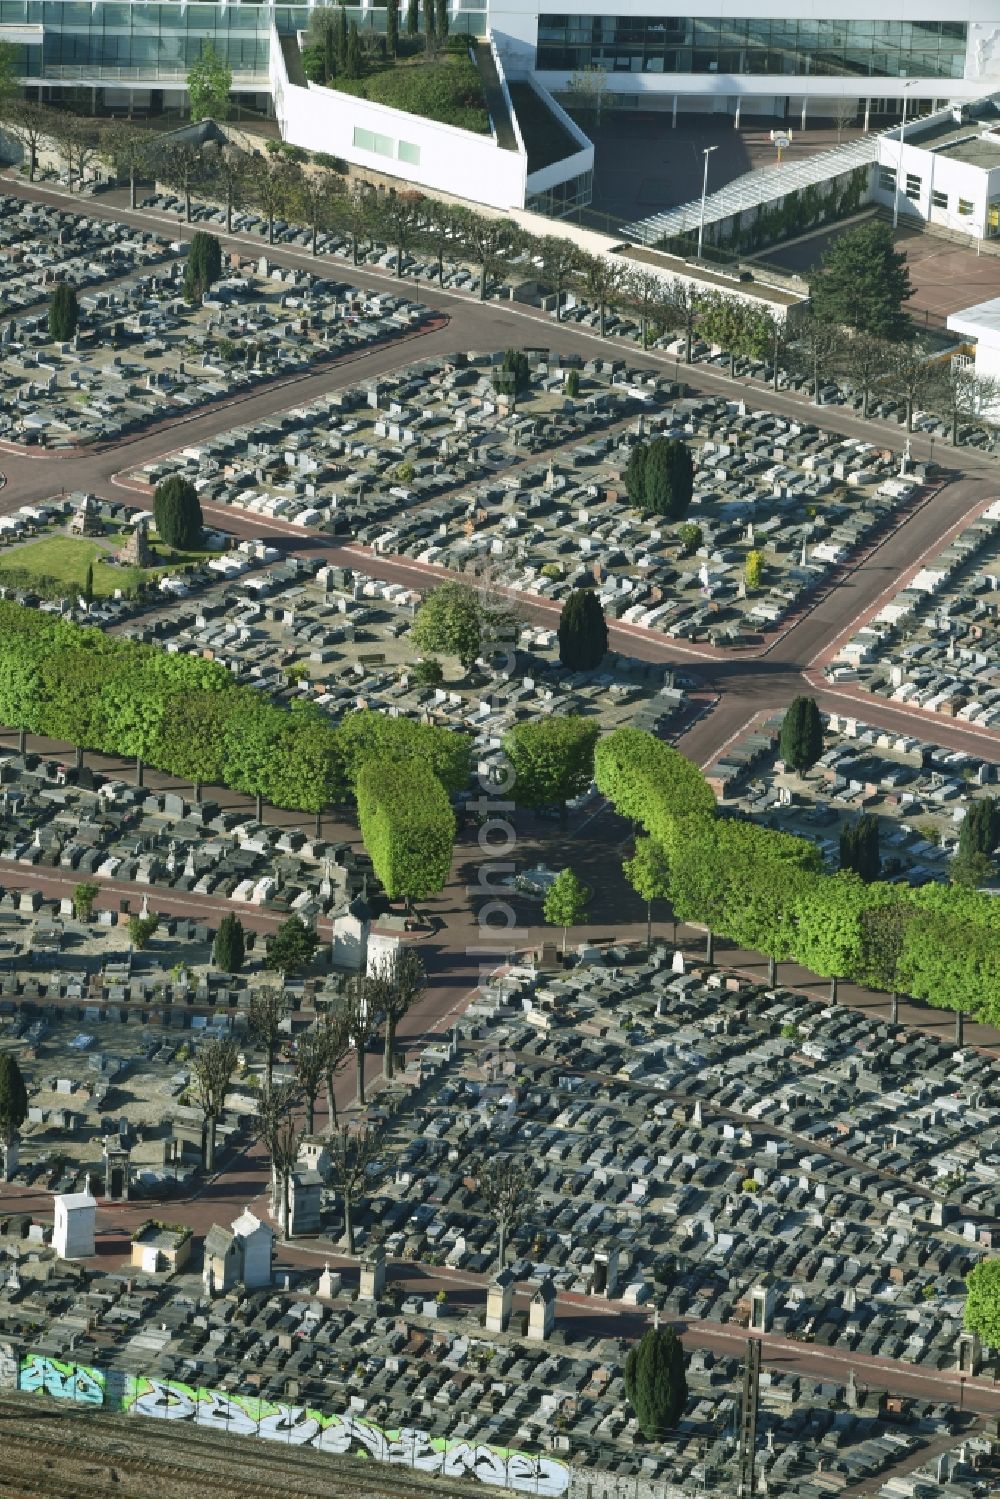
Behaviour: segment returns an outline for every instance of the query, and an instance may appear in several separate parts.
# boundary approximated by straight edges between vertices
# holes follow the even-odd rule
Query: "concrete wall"
[[[440,191],[502,210],[523,206],[527,171],[526,155],[501,149],[493,136],[480,135],[312,84],[305,87],[289,82],[276,32],[272,31],[270,70],[275,109],[283,139],[297,146],[342,157],[351,164],[398,177],[402,186]],[[378,151],[358,143],[359,132],[377,138]]]

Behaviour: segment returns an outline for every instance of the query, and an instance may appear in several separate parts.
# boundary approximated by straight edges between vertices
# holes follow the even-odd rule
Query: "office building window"
[[[889,192],[895,192],[896,188],[896,172],[893,168],[881,167],[879,175],[879,186],[881,190]]]
[[[416,166],[420,166],[420,149],[418,145],[412,144],[401,140],[398,142],[397,151],[397,158],[401,161]]]
[[[935,189],[932,193],[932,206],[936,208],[948,209],[948,198],[947,193]]]
[[[922,187],[922,180],[919,176],[912,174],[907,174],[906,179],[905,196],[912,201],[918,201],[920,196]]]
[[[354,127],[353,136],[353,143],[355,147],[375,154],[391,157],[395,155],[394,142],[391,138],[360,127]]]
[[[958,198],[958,215],[968,217],[973,216],[974,208],[973,201]]]
[[[801,20],[784,17],[753,19],[739,17],[703,18],[622,15],[616,16],[541,14],[538,19],[537,69],[573,72],[597,66],[609,72],[774,74],[815,76],[963,78],[967,37],[966,23],[945,21]]]

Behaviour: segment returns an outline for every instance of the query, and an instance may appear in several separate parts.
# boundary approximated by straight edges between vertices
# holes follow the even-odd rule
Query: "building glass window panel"
[[[959,198],[957,207],[958,215],[965,217],[972,217],[974,210],[974,206],[971,200]]]
[[[946,210],[948,207],[948,197],[946,192],[939,190],[932,191],[932,207]]]

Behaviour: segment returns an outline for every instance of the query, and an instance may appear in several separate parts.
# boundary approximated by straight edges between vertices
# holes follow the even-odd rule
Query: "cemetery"
[[[0,338],[0,432],[7,439],[52,451],[97,441],[112,442],[163,419],[350,352],[418,329],[432,316],[427,309],[400,296],[365,292],[346,283],[271,264],[265,254],[255,260],[235,254],[221,276],[199,299],[187,299],[184,276],[188,242],[156,243],[152,262],[145,238],[116,241],[115,283],[82,292],[78,330],[69,341],[52,342],[46,310],[29,311],[5,323]],[[59,261],[51,269],[50,286],[63,278]],[[39,282],[35,279],[32,301],[38,304]]]
[[[988,729],[1000,727],[1000,611],[996,608],[1000,583],[1000,501],[995,501],[914,575],[876,614],[843,645],[825,673],[833,683],[850,682],[888,700]]]
[[[684,398],[674,382],[620,360],[576,361],[534,351],[529,390],[514,398],[496,367],[502,356],[465,355],[431,360],[175,453],[131,473],[142,494],[175,470],[193,478],[203,502],[338,536],[348,534],[376,553],[481,575],[509,589],[558,601],[583,580],[595,580],[607,615],[682,640],[722,645],[749,644],[777,626],[849,557],[921,496],[926,473],[885,451],[715,397]],[[635,444],[662,437],[686,443],[695,461],[694,491],[683,521],[698,528],[690,537],[662,515],[639,513],[626,494],[627,461]],[[580,395],[566,395],[572,375]]]
[[[150,1118],[155,1110],[174,1111],[183,1182],[198,1154],[180,1097],[189,1053],[213,1031],[135,1017],[134,999],[94,1008],[20,995],[4,1021],[3,1042],[17,1046],[34,1084],[23,1154],[76,1128],[60,1169],[27,1164],[15,1178],[56,1191],[68,1224],[57,1244],[25,1213],[0,1223],[0,1341],[17,1385],[109,1407],[194,1421],[236,1434],[290,1441],[420,1466],[448,1443],[466,1443],[482,1481],[529,1492],[615,1495],[618,1482],[648,1499],[724,1489],[736,1480],[741,1328],[939,1370],[955,1368],[966,1270],[991,1248],[997,1196],[997,1062],[853,1012],[654,953],[582,950],[570,971],[509,968],[483,987],[453,1036],[412,1049],[398,1078],[376,1094],[367,1116],[387,1130],[380,1169],[356,1210],[358,1259],[342,1260],[342,1210],[321,1137],[303,1139],[292,1201],[319,1192],[319,1220],[281,1245],[267,1216],[219,1203],[216,1225],[192,1244],[183,1229],[184,1204],[139,1213],[122,1270],[94,1268],[86,1235],[102,1225],[100,1126],[50,1119],[46,1083],[65,1109],[94,1118],[87,1084],[133,1093],[104,1147],[108,1166],[124,1143],[130,1195],[164,1191],[171,1152]],[[992,1443],[971,1435],[951,1404],[889,1398],[863,1372],[838,1379],[771,1369],[761,1379],[756,1467],[767,1492],[819,1499],[834,1486],[886,1478],[885,1499],[917,1493],[890,1473],[934,1441],[930,1480],[962,1495],[990,1468]],[[622,1327],[656,1309],[689,1327],[688,1401],[680,1424],[665,1442],[646,1447],[624,1396],[620,1337],[564,1310],[564,1297],[615,1311]],[[496,1274],[496,1228],[469,1173],[482,1153],[509,1152],[525,1169],[522,1211],[509,1236],[509,1268]],[[196,972],[207,933],[184,929],[163,935],[161,964],[185,953]],[[243,1084],[237,1080],[227,1101],[223,1132],[238,1130]],[[403,1425],[422,1446],[396,1448],[375,1438]],[[407,1284],[407,1265],[422,1265],[435,1296]],[[712,1327],[738,1333],[729,1351],[713,1349]],[[314,1002],[308,996],[291,1024],[300,1035]],[[57,1360],[63,1383],[43,1376],[45,1360]],[[139,1165],[158,1148],[160,1167]]]
[[[782,716],[779,712],[731,745],[706,773],[723,807],[731,807],[765,825],[814,839],[828,868],[838,867],[840,834],[864,813],[878,817],[882,877],[914,885],[948,880],[950,860],[956,849],[961,824],[974,797],[993,794],[1000,777],[1000,749],[985,752],[981,758],[909,736],[881,730],[852,717],[829,714],[824,723],[824,750],[818,762],[804,777],[783,764],[780,757],[779,738]]]

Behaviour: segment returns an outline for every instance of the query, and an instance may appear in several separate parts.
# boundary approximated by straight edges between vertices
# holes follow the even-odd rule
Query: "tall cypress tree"
[[[843,828],[840,839],[840,864],[842,869],[852,871],[867,883],[877,880],[881,870],[878,818],[870,814],[863,814],[855,824]]]
[[[390,57],[396,57],[398,45],[399,19],[399,0],[387,0],[386,13],[386,32],[387,50]]]
[[[213,960],[216,967],[225,972],[235,974],[241,971],[245,957],[245,940],[243,925],[233,913],[227,913],[222,919],[216,935],[213,950]]]
[[[76,289],[67,283],[59,282],[54,288],[50,299],[48,317],[49,334],[54,342],[68,342],[76,331],[78,323],[78,299]]]
[[[629,501],[632,505],[642,508],[645,503],[645,473],[648,450],[648,444],[639,441],[631,448],[625,472],[625,485]]]
[[[683,1413],[687,1398],[687,1383],[683,1348],[673,1328],[649,1328],[639,1343],[631,1349],[626,1359],[625,1374],[626,1395],[635,1413],[639,1426],[648,1441],[661,1439],[675,1426]]]
[[[815,699],[805,696],[797,696],[786,710],[780,733],[779,752],[785,764],[800,772],[807,770],[817,761],[822,753],[823,743],[822,721]]]
[[[175,474],[161,481],[154,492],[154,512],[157,531],[161,539],[169,546],[186,549],[197,545],[201,538],[203,523],[202,511],[194,485],[181,475]]]
[[[582,588],[573,591],[566,600],[561,613],[558,631],[560,662],[570,670],[579,671],[591,670],[600,665],[608,649],[608,631],[603,608],[599,598],[592,589]]]

